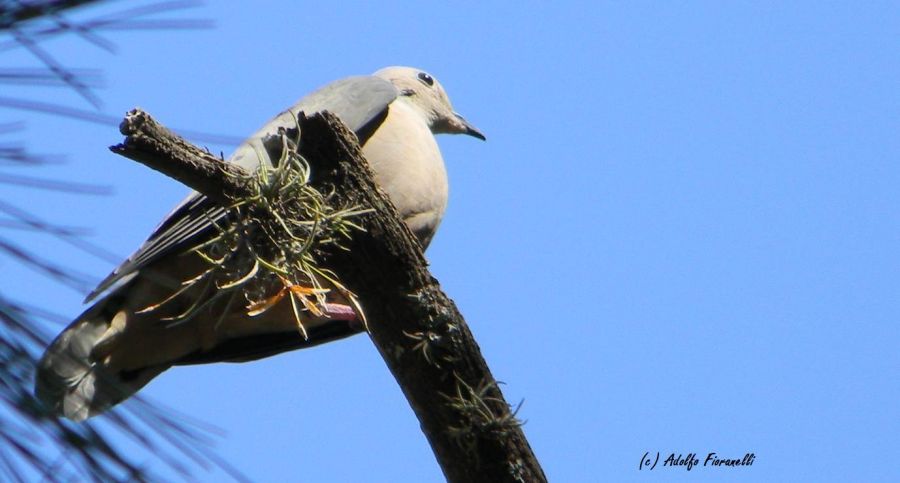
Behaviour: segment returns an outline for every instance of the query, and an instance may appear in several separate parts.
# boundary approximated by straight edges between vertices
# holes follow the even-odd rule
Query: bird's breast
[[[446,209],[448,194],[447,174],[439,148],[420,111],[401,98],[391,104],[387,117],[365,144],[362,151],[372,167],[378,183],[385,191],[411,229],[425,245],[430,241]]]

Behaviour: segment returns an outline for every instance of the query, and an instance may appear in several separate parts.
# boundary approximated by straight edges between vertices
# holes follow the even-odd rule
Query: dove
[[[217,362],[246,362],[347,337],[365,330],[356,312],[344,303],[329,303],[325,314],[303,311],[302,334],[289,302],[283,301],[260,316],[251,316],[242,304],[220,309],[227,313],[198,315],[181,324],[166,324],[159,312],[145,309],[172,294],[181,284],[203,271],[205,262],[190,250],[215,234],[214,220],[224,217],[225,210],[200,193],[193,192],[163,220],[143,245],[96,287],[85,301],[94,303],[55,338],[39,361],[35,385],[36,396],[54,413],[78,422],[100,413],[131,396],[155,377],[173,366]],[[485,141],[485,136],[454,110],[442,85],[430,73],[411,67],[387,67],[370,75],[344,78],[316,90],[273,119],[239,146],[228,161],[253,172],[269,159],[260,159],[264,137],[294,126],[299,115],[327,110],[336,115],[355,133],[377,181],[423,247],[427,248],[443,217],[448,201],[448,179],[443,159],[434,134],[465,134]]]

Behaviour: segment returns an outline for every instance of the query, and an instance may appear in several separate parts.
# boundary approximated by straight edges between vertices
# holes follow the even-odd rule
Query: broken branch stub
[[[240,167],[229,163],[191,144],[161,125],[147,113],[139,109],[133,109],[126,116],[120,125],[120,132],[126,137],[123,143],[109,147],[111,151],[138,162],[178,181],[216,201],[223,206],[228,206],[232,201],[251,195],[247,180],[250,174]]]

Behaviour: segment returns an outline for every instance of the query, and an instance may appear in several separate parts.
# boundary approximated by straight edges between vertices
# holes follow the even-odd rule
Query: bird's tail
[[[35,395],[53,412],[75,421],[81,421],[104,411],[135,393],[169,366],[156,366],[128,372],[110,371],[103,361],[104,346],[109,345],[116,334],[116,326],[125,322],[116,318],[125,318],[128,311],[110,310],[116,308],[115,299],[107,299],[96,304],[71,323],[52,343],[38,363],[35,385]]]

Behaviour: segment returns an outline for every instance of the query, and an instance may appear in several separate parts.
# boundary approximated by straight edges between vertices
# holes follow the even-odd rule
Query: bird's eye
[[[424,72],[419,72],[418,75],[419,80],[420,80],[424,83],[429,86],[433,86],[434,84],[434,79],[428,74]]]

